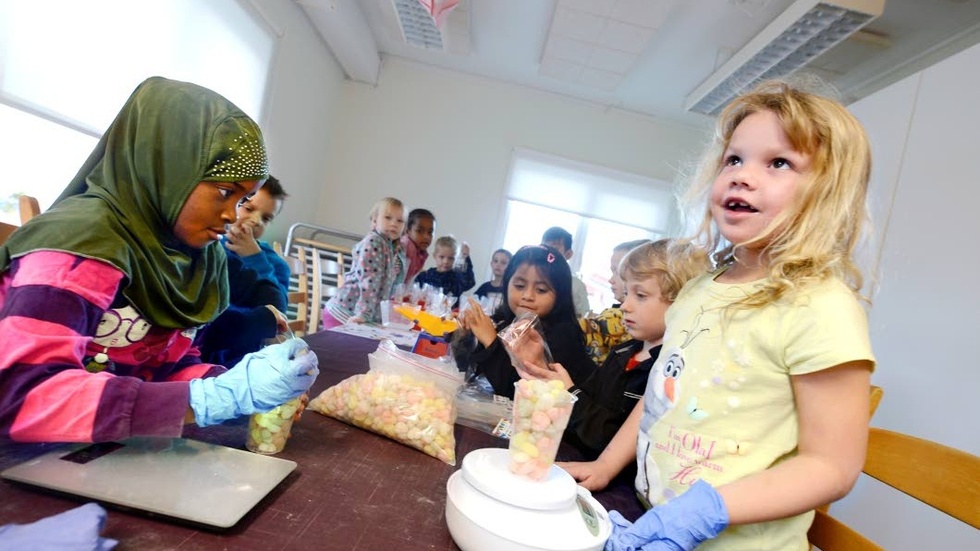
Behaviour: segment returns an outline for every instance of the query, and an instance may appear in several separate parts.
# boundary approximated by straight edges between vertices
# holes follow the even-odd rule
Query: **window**
[[[19,224],[16,197],[24,192],[37,197],[41,207],[46,210],[76,173],[133,89],[144,79],[154,75],[194,82],[223,94],[255,119],[260,119],[267,75],[274,55],[276,36],[269,27],[237,0],[142,2],[123,0],[37,2],[33,0],[5,0],[0,3],[0,127],[5,130],[0,138],[6,173],[0,199],[0,220]]]
[[[524,150],[517,150],[514,155],[510,176],[503,242],[503,247],[513,252],[522,246],[539,243],[545,230],[553,226],[560,226],[572,233],[574,254],[570,262],[571,268],[584,282],[589,292],[590,306],[593,312],[599,312],[614,302],[608,281],[611,276],[609,262],[613,247],[622,242],[643,238],[658,239],[664,236],[674,210],[670,184],[657,180]]]

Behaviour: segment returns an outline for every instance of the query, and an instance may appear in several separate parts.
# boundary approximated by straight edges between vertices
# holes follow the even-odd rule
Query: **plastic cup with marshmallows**
[[[283,450],[290,435],[292,425],[297,413],[302,407],[301,398],[295,398],[265,413],[254,414],[250,417],[248,435],[245,447],[250,451],[262,454],[276,454]]]
[[[553,463],[564,431],[568,423],[576,397],[565,390],[561,381],[521,380],[515,383],[515,394],[513,412],[513,431],[509,443],[511,472],[536,480],[542,480],[546,478]]]

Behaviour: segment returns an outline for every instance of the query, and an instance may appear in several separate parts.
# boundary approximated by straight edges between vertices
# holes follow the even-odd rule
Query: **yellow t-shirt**
[[[662,352],[652,370],[644,398],[644,410],[639,432],[636,489],[654,506],[682,493],[699,478],[717,487],[768,468],[796,454],[799,430],[790,378],[858,360],[873,361],[865,312],[852,292],[836,279],[810,286],[796,296],[762,308],[727,312],[722,326],[723,308],[749,293],[757,283],[725,284],[714,281],[720,271],[689,281],[666,314],[667,331]],[[704,543],[697,549],[752,550],[808,549],[806,537],[813,512],[775,521],[730,527],[717,538]]]

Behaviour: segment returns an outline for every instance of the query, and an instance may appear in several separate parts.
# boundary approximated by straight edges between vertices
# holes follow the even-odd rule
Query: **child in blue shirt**
[[[418,274],[415,281],[420,285],[428,284],[440,289],[446,294],[451,294],[457,298],[453,306],[457,308],[461,294],[475,285],[475,277],[472,262],[469,256],[469,246],[464,242],[461,249],[454,237],[444,236],[436,240],[434,255],[436,266]],[[453,270],[456,263],[457,250],[462,257],[463,271]]]
[[[245,198],[237,207],[237,222],[229,226],[228,231],[222,243],[229,256],[238,256],[242,261],[244,267],[256,271],[260,277],[269,277],[281,287],[284,296],[288,293],[290,274],[289,266],[267,242],[259,241],[268,225],[276,218],[281,210],[285,199],[288,195],[277,178],[270,176],[263,186],[254,194]]]

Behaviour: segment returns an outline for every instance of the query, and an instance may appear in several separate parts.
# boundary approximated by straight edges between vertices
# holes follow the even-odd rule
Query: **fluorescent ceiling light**
[[[763,80],[785,76],[804,66],[812,60],[847,38],[883,13],[885,0],[798,0],[787,9],[693,91],[685,100],[685,109],[714,116],[737,94]]]

